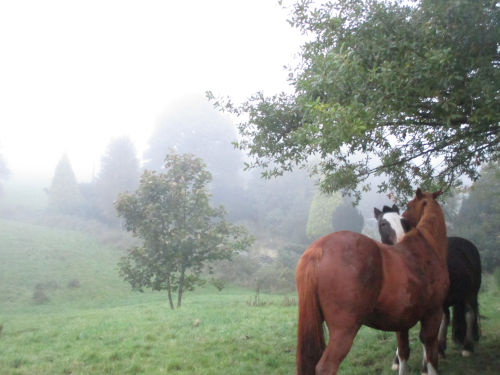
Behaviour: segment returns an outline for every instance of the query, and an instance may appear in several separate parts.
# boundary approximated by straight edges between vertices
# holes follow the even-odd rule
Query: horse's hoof
[[[392,366],[392,371],[398,371],[399,369],[399,364],[393,363]]]
[[[462,353],[461,353],[463,357],[469,357],[471,354],[471,352],[467,350],[462,350]]]

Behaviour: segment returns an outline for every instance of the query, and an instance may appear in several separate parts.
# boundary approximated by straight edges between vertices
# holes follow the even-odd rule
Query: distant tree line
[[[113,204],[122,193],[138,194],[143,169],[160,174],[165,173],[165,158],[167,154],[190,154],[206,163],[206,170],[213,176],[206,184],[211,206],[223,205],[227,212],[227,220],[244,225],[255,238],[255,243],[252,247],[232,256],[232,262],[220,259],[213,263],[214,279],[243,283],[248,286],[260,285],[264,289],[293,289],[295,266],[304,249],[314,240],[323,235],[338,230],[349,230],[362,232],[365,220],[351,200],[336,193],[325,195],[318,188],[305,170],[287,172],[278,178],[266,179],[259,170],[243,171],[244,158],[240,150],[235,149],[231,143],[237,136],[231,122],[214,111],[204,103],[191,102],[164,116],[159,122],[150,139],[148,150],[144,154],[144,167],[142,168],[131,140],[125,137],[112,140],[101,160],[101,168],[94,180],[87,183],[78,183],[72,170],[68,157],[64,155],[56,167],[52,184],[47,190],[49,198],[49,209],[54,212],[98,220],[113,227],[121,224]],[[498,231],[495,225],[498,221],[498,164],[493,164],[482,170],[482,176],[460,202],[456,202],[455,207],[461,207],[459,214],[449,220],[455,231],[475,242],[481,251],[488,270],[500,265],[498,253]],[[127,223],[122,212],[122,225]]]
[[[490,272],[500,267],[500,165],[497,161],[496,163],[490,163],[481,169],[481,176],[466,193],[458,195],[463,198],[461,204],[456,200],[452,200],[452,205],[459,208],[454,215],[449,216],[450,228],[449,232],[466,238],[472,241],[478,248],[482,259],[483,269]]]
[[[111,225],[118,225],[117,215],[113,203],[120,193],[133,190],[138,186],[140,171],[140,164],[132,141],[127,137],[115,138],[110,142],[105,154],[101,157],[101,168],[99,173],[93,181],[86,183],[78,183],[67,155],[63,155],[56,167],[51,185],[47,190],[49,200],[48,207],[50,212],[69,215],[75,215],[99,220]]]

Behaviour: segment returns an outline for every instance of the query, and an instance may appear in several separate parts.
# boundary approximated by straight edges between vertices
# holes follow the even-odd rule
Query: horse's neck
[[[442,255],[446,256],[447,243],[446,230],[444,219],[444,217],[441,211],[427,209],[418,224],[416,228],[431,246],[437,250]]]

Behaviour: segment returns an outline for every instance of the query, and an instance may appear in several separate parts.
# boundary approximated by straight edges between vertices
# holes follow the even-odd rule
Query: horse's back
[[[470,264],[470,267],[477,273],[481,273],[481,262],[479,252],[477,248],[473,243],[466,239],[461,237],[448,237],[448,250],[449,254],[451,253],[460,254],[461,257]]]
[[[450,279],[450,288],[447,300],[448,304],[453,305],[455,301],[460,300],[469,295],[473,297],[477,295],[481,284],[481,265],[480,256],[478,250],[472,242],[460,237],[448,237],[448,253],[447,260]]]

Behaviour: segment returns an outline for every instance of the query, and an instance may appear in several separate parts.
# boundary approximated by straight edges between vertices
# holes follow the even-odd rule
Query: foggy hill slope
[[[80,232],[52,228],[20,222],[0,219],[0,311],[30,308],[36,305],[45,306],[67,304],[81,306],[105,303],[111,299],[131,294],[130,287],[120,279],[116,264],[121,255],[120,251],[111,247],[107,247]]]

